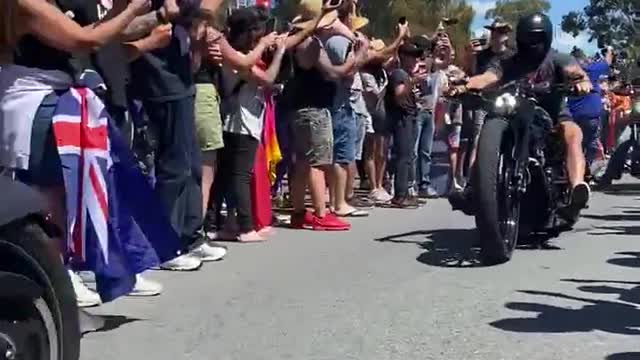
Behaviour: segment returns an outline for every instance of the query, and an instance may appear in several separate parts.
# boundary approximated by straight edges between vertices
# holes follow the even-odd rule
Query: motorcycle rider
[[[577,62],[569,55],[559,53],[551,49],[553,37],[553,25],[548,17],[540,12],[530,15],[521,17],[516,28],[517,53],[508,59],[495,59],[484,73],[470,78],[466,84],[451,89],[450,95],[459,95],[469,90],[478,91],[516,80],[528,78],[532,84],[542,84],[557,85],[565,83],[571,83],[576,94],[586,94],[592,91],[592,85],[588,77]],[[572,119],[563,96],[554,92],[552,86],[552,94],[541,97],[540,106],[549,113],[554,123],[561,131],[566,150],[566,163],[569,180],[572,189],[568,216],[575,216],[587,206],[590,194],[589,186],[584,181],[586,163],[582,148],[582,133],[580,128]],[[468,188],[458,201],[450,199],[454,209],[459,208],[466,212],[470,212],[471,189]]]

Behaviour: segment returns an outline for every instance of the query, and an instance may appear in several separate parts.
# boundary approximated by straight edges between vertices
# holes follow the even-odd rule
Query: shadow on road
[[[520,291],[526,294],[551,297],[561,299],[578,301],[588,303],[580,308],[568,308],[540,303],[518,302],[511,302],[504,305],[509,309],[526,312],[536,313],[536,317],[525,317],[504,319],[489,323],[494,327],[506,331],[528,333],[559,333],[588,332],[596,330],[617,334],[628,335],[640,335],[640,309],[634,305],[612,301],[601,300],[578,297],[553,292],[537,291]],[[624,292],[629,290],[619,289]]]
[[[640,221],[640,213],[634,212],[624,211],[624,214],[614,214],[596,215],[586,214],[580,216],[588,219],[600,220],[605,221]]]
[[[560,281],[581,284],[577,289],[586,293],[602,295],[617,295],[617,299],[613,301],[577,297],[559,293],[540,291],[519,291],[526,294],[551,297],[558,299],[572,300],[587,303],[582,308],[567,308],[540,303],[514,302],[507,303],[505,307],[514,310],[537,313],[536,317],[528,317],[504,319],[493,322],[492,326],[507,331],[553,333],[582,332],[597,330],[618,334],[631,335],[640,335],[640,285],[640,281],[595,280],[591,279],[564,279]],[[619,252],[614,255],[621,255],[625,257],[616,257],[607,261],[610,264],[622,266],[640,267],[640,252]],[[633,359],[622,357],[610,359]],[[636,285],[629,289],[628,285]]]
[[[640,352],[626,352],[624,353],[618,353],[609,355],[604,359],[607,360],[640,360]]]
[[[607,263],[614,265],[637,268],[640,267],[640,252],[619,252],[615,255],[623,255],[623,257],[614,258],[607,260]]]
[[[118,315],[98,315],[89,313],[85,311],[81,311],[80,314],[81,331],[83,335],[88,333],[101,332],[106,332],[117,329],[124,325],[135,322],[141,321],[141,319]]]
[[[640,235],[640,226],[595,226],[595,231],[589,232],[589,235],[601,236],[604,235]]]
[[[476,267],[483,266],[480,260],[479,251],[480,244],[476,229],[441,229],[437,230],[421,230],[387,236],[381,238],[375,239],[375,241],[384,242],[415,244],[426,251],[419,255],[416,260],[421,263],[432,266],[445,267]],[[563,249],[549,242],[550,238],[544,235],[532,235],[523,239],[516,249],[520,250],[561,250]]]
[[[478,259],[477,244],[477,235],[475,229],[441,229],[437,230],[422,230],[387,236],[382,238],[375,239],[375,241],[384,242],[415,244],[426,251],[419,255],[416,260],[420,262],[431,266],[448,267],[472,267],[481,265]],[[420,237],[417,239],[410,239],[417,236]]]
[[[617,184],[613,184],[607,187],[603,192],[606,194],[610,195],[623,196],[627,196],[640,195],[640,184],[636,183],[619,183]]]

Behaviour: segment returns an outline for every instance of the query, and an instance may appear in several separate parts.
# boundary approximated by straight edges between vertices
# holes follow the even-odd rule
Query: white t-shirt
[[[222,104],[221,104],[223,119],[223,130],[227,132],[252,136],[258,140],[261,140],[264,119],[265,105],[265,98],[262,90],[256,83],[242,79],[236,71],[229,67],[225,66],[222,73],[223,81]]]

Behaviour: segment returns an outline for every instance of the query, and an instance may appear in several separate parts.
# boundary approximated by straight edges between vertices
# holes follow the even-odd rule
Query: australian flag
[[[130,152],[111,121],[101,100],[89,88],[72,88],[60,97],[53,119],[53,130],[61,162],[66,194],[67,226],[65,248],[68,260],[73,269],[95,272],[98,293],[104,302],[110,301],[131,291],[135,283],[135,275],[179,255],[181,244],[178,236],[171,226],[166,211],[155,195],[145,176],[140,172]]]

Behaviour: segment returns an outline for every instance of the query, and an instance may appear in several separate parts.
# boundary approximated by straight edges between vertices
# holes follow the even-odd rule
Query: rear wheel
[[[517,193],[517,187],[513,180],[514,176],[515,163],[512,157],[513,146],[507,122],[501,119],[494,119],[485,123],[478,144],[475,182],[474,187],[477,212],[475,218],[481,241],[481,253],[483,264],[492,265],[503,263],[510,259],[517,243],[520,211],[520,202]]]
[[[20,220],[0,228],[0,271],[22,277],[22,284],[28,284],[37,291],[38,296],[27,298],[22,295],[14,297],[11,292],[5,293],[0,300],[0,356],[13,354],[15,359],[79,360],[80,336],[77,305],[74,292],[65,268],[62,263],[57,243],[46,235],[37,222]]]

